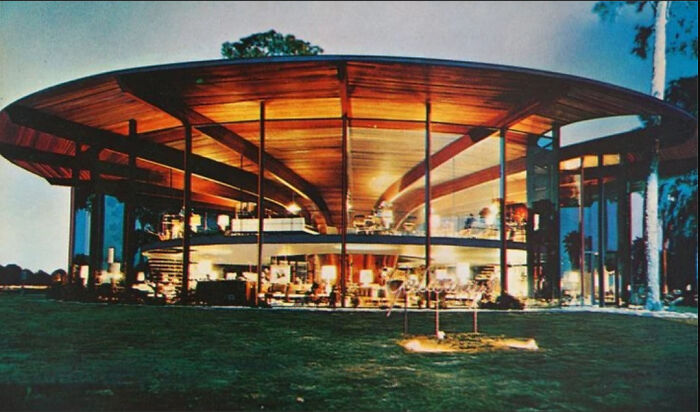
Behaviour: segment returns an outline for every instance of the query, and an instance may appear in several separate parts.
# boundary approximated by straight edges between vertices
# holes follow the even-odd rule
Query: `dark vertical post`
[[[258,190],[257,209],[258,227],[257,250],[257,272],[256,303],[259,294],[262,290],[262,266],[263,248],[264,226],[264,177],[265,167],[264,163],[265,145],[265,101],[260,101],[260,122],[259,126],[260,132],[260,140],[258,150],[258,163],[259,167],[258,176]]]
[[[555,124],[552,129],[552,156],[553,160],[552,169],[552,191],[553,213],[554,239],[553,245],[555,250],[549,255],[553,257],[553,262],[547,262],[552,272],[552,286],[554,289],[553,294],[557,299],[560,307],[561,305],[561,244],[561,226],[559,190],[560,190],[560,147],[561,133],[559,125]]]
[[[584,156],[580,156],[580,165],[579,198],[580,198],[579,205],[579,229],[580,251],[579,261],[580,271],[580,302],[582,306],[585,302],[585,284],[584,280],[585,276],[585,248],[584,215],[584,205],[585,201],[584,194]]]
[[[90,172],[93,191],[93,195],[90,226],[90,265],[87,284],[90,291],[94,291],[96,285],[97,277],[102,269],[102,258],[104,223],[104,195],[100,181],[99,160],[100,149],[95,147],[91,147],[89,155],[91,165]]]
[[[605,240],[607,235],[606,218],[606,203],[604,187],[603,170],[603,155],[599,153],[598,156],[598,168],[599,174],[597,179],[599,204],[598,209],[598,273],[599,295],[599,306],[604,308],[605,304],[605,248],[606,250]]]
[[[506,159],[506,128],[500,129],[500,172],[499,185],[500,235],[500,271],[501,293],[502,296],[508,293],[507,247],[506,218]]]
[[[132,141],[136,138],[137,132],[137,125],[135,120],[129,119],[129,135],[130,141],[128,159],[128,182],[124,215],[124,234],[122,251],[124,256],[122,257],[124,268],[126,286],[130,287],[135,280],[135,274],[133,269],[133,265],[135,249],[134,245],[135,239],[134,233],[135,219],[135,192],[133,182],[135,177],[136,163],[136,148]]]
[[[431,152],[431,103],[426,100],[425,138],[424,148],[425,164],[425,175],[424,208],[426,230],[425,237],[425,265],[426,269],[425,278],[425,282],[426,288],[430,283],[431,243],[431,184],[430,180],[431,164],[430,160]],[[427,292],[426,309],[430,308],[430,291]]]
[[[181,302],[186,304],[188,300],[190,255],[191,237],[190,227],[191,215],[191,176],[192,130],[190,123],[184,123],[185,135],[184,164],[184,179],[183,202],[184,213],[183,232],[183,247],[182,272]]]
[[[341,253],[340,272],[341,294],[341,306],[345,308],[345,304],[347,289],[347,251],[346,247],[347,227],[347,210],[348,188],[348,152],[348,124],[347,113],[344,112],[342,122],[342,137],[341,148],[342,152],[341,183],[342,200],[341,207]]]
[[[80,163],[82,155],[79,142],[75,142],[74,157],[75,162],[71,170],[71,177],[72,181],[70,207],[70,228],[69,237],[68,266],[68,271],[67,271],[69,282],[72,283],[75,281],[75,275],[73,265],[73,258],[75,246],[75,203],[76,191],[79,184]]]
[[[620,173],[618,173],[618,205],[617,209],[618,249],[616,262],[617,270],[617,274],[616,285],[618,289],[616,299],[616,305],[620,305],[620,300],[629,303],[629,295],[627,288],[629,284],[630,273],[630,226],[631,212],[630,208],[626,157],[626,153],[620,153]]]
[[[74,278],[73,277],[74,273],[73,266],[73,257],[75,245],[75,197],[76,193],[75,192],[76,189],[73,185],[70,190],[70,221],[69,236],[68,259],[68,268],[66,272],[70,283],[73,283]]]

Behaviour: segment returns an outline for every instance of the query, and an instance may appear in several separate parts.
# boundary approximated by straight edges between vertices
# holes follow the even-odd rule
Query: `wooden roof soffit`
[[[91,170],[92,166],[85,156],[75,156],[43,151],[38,151],[32,148],[4,143],[0,143],[0,152],[6,158],[11,161],[24,161],[41,164],[49,166],[82,170]],[[98,161],[93,164],[100,173],[114,176],[125,177],[130,176],[130,171],[128,165],[103,161]],[[154,175],[150,170],[137,168],[134,172],[134,178],[140,180],[150,180]]]
[[[258,164],[258,147],[243,137],[206,116],[188,107],[181,99],[177,100],[162,94],[153,88],[146,86],[136,78],[132,77],[120,76],[117,81],[124,92],[145,103],[174,117],[184,123],[188,123],[223,146],[241,155],[253,163]],[[331,214],[319,191],[314,186],[273,156],[264,153],[265,170],[273,175],[285,185],[289,187],[303,197],[311,201],[322,215],[327,225],[332,223]]]
[[[554,103],[560,97],[567,93],[568,88],[564,86],[553,87],[545,96],[541,95],[520,105],[515,109],[494,120],[492,127],[474,127],[465,134],[450,143],[432,155],[430,159],[431,171],[459,154],[476,143],[498,132],[498,129],[511,127],[540,110]],[[383,201],[393,201],[408,187],[425,176],[425,162],[421,161],[389,186],[376,201],[375,208],[379,207]]]
[[[108,131],[80,124],[42,112],[38,110],[21,106],[11,105],[5,109],[13,123],[82,144],[104,148],[127,154],[136,147],[138,151],[137,156],[142,159],[174,169],[184,171],[184,159],[181,151],[164,145],[158,144],[136,137],[127,137]],[[197,155],[192,154],[192,173],[215,182],[230,186],[250,195],[257,195],[257,178],[255,174]],[[273,189],[268,197],[270,201],[285,206],[291,199],[280,183],[272,182],[267,182]]]
[[[458,177],[454,179],[437,184],[431,188],[431,200],[435,200],[450,194],[458,192],[478,185],[499,178],[500,174],[500,166],[496,165],[482,170]],[[411,191],[405,194],[396,200],[393,205],[393,209],[395,213],[396,228],[399,228],[405,219],[417,208],[424,204],[424,189],[420,188]],[[526,162],[525,158],[518,158],[505,163],[508,174],[514,174],[524,171],[526,167]]]

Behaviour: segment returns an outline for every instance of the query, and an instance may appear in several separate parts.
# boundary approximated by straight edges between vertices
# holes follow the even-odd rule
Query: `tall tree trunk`
[[[645,308],[652,310],[663,310],[660,300],[659,230],[660,224],[658,210],[658,178],[659,156],[659,138],[657,137],[654,142],[652,148],[649,174],[646,182],[645,205],[645,217],[644,221],[646,238],[647,276],[648,293]],[[666,59],[665,55],[666,43],[666,27],[668,7],[668,1],[659,1],[656,8],[655,19],[655,38],[653,58],[653,69],[651,93],[653,96],[663,100],[665,88]],[[661,119],[656,118],[655,123],[660,125]]]

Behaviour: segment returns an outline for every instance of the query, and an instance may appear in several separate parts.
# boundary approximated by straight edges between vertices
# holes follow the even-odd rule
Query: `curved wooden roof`
[[[99,171],[106,184],[117,188],[129,176],[128,153],[137,155],[134,175],[137,191],[164,197],[177,197],[183,186],[183,122],[193,125],[193,197],[196,202],[225,209],[255,198],[261,105],[264,101],[267,197],[271,207],[280,209],[294,198],[322,226],[340,224],[341,139],[345,114],[350,129],[349,170],[353,205],[365,209],[403,194],[422,176],[423,136],[426,118],[426,102],[430,102],[431,131],[437,136],[432,163],[435,168],[503,127],[527,134],[542,134],[557,125],[610,116],[627,115],[662,115],[692,130],[697,120],[683,111],[647,95],[591,80],[549,72],[486,64],[427,59],[354,56],[315,56],[311,57],[279,57],[233,61],[221,60],[148,67],[100,74],[52,87],[18,100],[0,112],[0,153],[11,161],[55,184],[77,185],[89,180],[91,167]],[[129,120],[135,120],[137,136],[129,136]],[[90,163],[88,153],[96,148],[100,160]],[[377,183],[377,169],[387,178]],[[82,170],[75,179],[70,173],[73,168]]]

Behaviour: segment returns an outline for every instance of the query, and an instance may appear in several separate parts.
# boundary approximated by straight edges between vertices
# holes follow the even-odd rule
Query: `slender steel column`
[[[134,211],[135,207],[135,187],[132,183],[135,177],[136,163],[136,149],[132,143],[129,148],[128,161],[128,180],[127,193],[125,201],[123,238],[122,257],[124,269],[126,286],[130,287],[135,280],[135,274],[133,270],[134,253],[135,249],[134,245],[135,239],[134,233],[135,221],[135,215]],[[129,138],[134,140],[137,136],[137,124],[135,120],[129,119]]]
[[[560,203],[559,195],[560,183],[560,149],[561,131],[558,124],[554,124],[552,130],[552,149],[553,153],[552,190],[553,214],[554,224],[553,235],[555,240],[553,243],[555,249],[551,255],[554,261],[547,264],[552,272],[552,285],[554,297],[557,298],[559,306],[561,306],[561,230]]]
[[[74,282],[73,281],[73,256],[75,245],[75,187],[71,187],[70,192],[70,220],[69,237],[68,260],[68,268],[66,272],[70,283]]]
[[[500,271],[501,293],[502,296],[508,293],[507,247],[506,218],[506,172],[506,128],[500,129],[500,171],[499,186],[500,234]]]
[[[425,278],[425,284],[427,287],[430,283],[431,245],[431,186],[430,177],[431,167],[430,163],[431,151],[431,106],[430,102],[426,101],[425,139],[424,147],[425,153],[425,189],[424,196],[425,210],[424,208],[426,233],[425,234],[425,265],[426,269]],[[427,292],[426,309],[430,307],[430,292]]]
[[[70,226],[69,239],[68,262],[68,268],[67,273],[70,284],[76,280],[74,276],[75,275],[73,265],[73,258],[75,246],[75,203],[76,189],[79,184],[79,178],[80,168],[78,165],[82,154],[79,143],[75,142],[74,156],[76,163],[71,170],[71,177],[73,181],[71,188],[70,201]]]
[[[631,235],[630,231],[631,227],[630,221],[631,215],[629,196],[629,187],[627,171],[626,157],[626,153],[620,153],[620,171],[618,174],[618,205],[617,209],[618,235],[618,242],[617,265],[618,278],[616,282],[618,286],[618,294],[616,298],[616,303],[619,307],[621,300],[629,304],[630,293],[627,289],[630,283],[631,263],[630,249]]]
[[[181,303],[187,303],[188,299],[190,257],[191,235],[190,229],[191,211],[191,177],[192,173],[191,169],[192,139],[192,126],[188,123],[184,123],[185,135],[184,166],[184,179],[183,202],[184,216],[183,229],[183,247],[182,272]]]
[[[605,275],[604,271],[605,265],[605,241],[607,232],[606,219],[606,203],[604,187],[604,182],[602,174],[603,166],[603,155],[599,153],[598,156],[598,165],[599,175],[597,179],[599,203],[598,212],[598,273],[599,295],[599,307],[605,307]]]
[[[580,156],[580,170],[579,195],[580,199],[579,210],[579,229],[580,251],[579,261],[580,269],[580,302],[582,306],[585,302],[584,296],[585,294],[584,278],[585,266],[585,249],[584,216],[584,205],[585,201],[584,194],[584,156]]]
[[[256,304],[258,295],[262,290],[262,265],[263,249],[264,227],[264,206],[263,202],[264,196],[264,177],[265,167],[264,163],[265,143],[265,101],[260,101],[260,140],[258,148],[258,163],[259,167],[258,176],[258,190],[257,209],[258,227],[257,250],[257,269]]]
[[[341,145],[342,149],[341,186],[342,197],[341,210],[341,260],[340,264],[341,298],[341,306],[345,308],[345,301],[347,290],[347,250],[346,246],[347,224],[348,174],[347,176],[348,168],[348,124],[347,113],[343,113],[342,126],[342,140]]]
[[[90,240],[90,268],[87,281],[89,290],[94,291],[96,284],[96,279],[102,268],[104,220],[104,194],[100,183],[99,168],[98,166],[100,149],[91,146],[89,155],[91,166],[90,172],[93,190],[93,199],[91,203]]]

